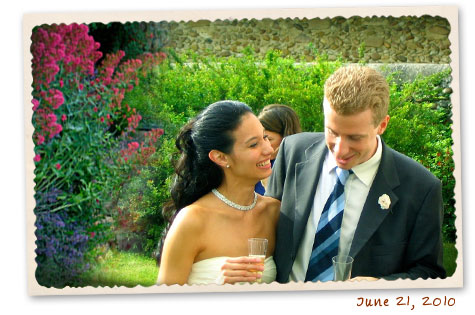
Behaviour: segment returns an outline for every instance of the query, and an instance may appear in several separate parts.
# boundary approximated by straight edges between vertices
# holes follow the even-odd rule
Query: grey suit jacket
[[[421,165],[413,160],[387,147],[383,142],[382,156],[380,165],[364,205],[351,246],[350,254],[354,259],[352,276],[370,276],[388,279],[407,278],[444,278],[442,234],[441,230],[443,215],[441,183],[437,178]],[[277,228],[274,257],[277,267],[277,281],[283,283],[287,282],[308,220],[325,155],[328,151],[323,133],[300,133],[285,138],[280,147],[269,182],[266,195],[281,200],[281,212]],[[377,199],[385,193],[390,197],[391,204],[388,210],[381,209]]]

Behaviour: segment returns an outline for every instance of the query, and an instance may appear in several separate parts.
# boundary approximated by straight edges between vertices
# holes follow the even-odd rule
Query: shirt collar
[[[378,169],[381,160],[382,152],[382,145],[381,140],[379,135],[377,135],[377,149],[374,155],[370,159],[365,162],[354,167],[352,169],[355,175],[367,186],[371,184]]]
[[[382,145],[381,140],[379,135],[377,135],[377,149],[374,155],[367,161],[352,168],[352,170],[358,179],[362,181],[368,187],[372,182],[379,166],[381,160],[382,152]],[[329,149],[327,155],[324,161],[323,167],[323,171],[328,174],[334,170],[337,166],[336,161]]]

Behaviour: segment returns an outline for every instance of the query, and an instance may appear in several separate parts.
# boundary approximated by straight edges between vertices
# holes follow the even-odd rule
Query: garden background
[[[382,59],[388,61],[378,63],[391,85],[390,125],[383,138],[389,145],[419,161],[443,181],[445,214],[443,228],[449,274],[455,269],[455,227],[454,186],[451,131],[450,68],[445,67],[433,74],[407,79],[407,67],[395,73],[384,51],[392,58],[394,49],[401,49],[399,41],[408,43],[405,50],[416,55],[432,56],[431,63],[441,65],[449,62],[446,49],[436,49],[448,34],[450,27],[444,19],[426,17],[412,22],[416,27],[408,33],[404,25],[412,21],[387,19],[366,20],[337,18],[324,22],[293,20],[276,21],[281,29],[302,32],[298,35],[281,38],[275,26],[259,29],[260,21],[217,21],[229,26],[220,27],[218,34],[249,34],[247,40],[230,37],[223,39],[243,45],[228,48],[202,29],[215,25],[206,21],[199,23],[126,23],[38,26],[32,32],[33,116],[35,151],[35,199],[37,262],[36,279],[40,285],[48,287],[114,285],[153,285],[158,271],[153,259],[165,222],[161,214],[161,207],[168,198],[168,185],[172,168],[175,135],[180,127],[206,105],[221,99],[237,99],[250,105],[256,113],[266,104],[281,103],[291,105],[301,117],[303,129],[307,131],[321,131],[323,119],[321,110],[323,81],[338,67],[347,62],[373,63]],[[333,33],[332,26],[345,28],[362,27],[369,37],[350,40],[356,48],[346,48],[353,53],[346,56],[321,41]],[[268,42],[280,43],[299,38],[296,52],[271,45],[263,49],[261,42],[251,38],[253,29],[269,36]],[[174,31],[184,28],[196,32],[195,42],[183,47],[174,42]],[[401,35],[388,45],[378,37],[380,29],[397,30],[399,24]],[[304,33],[313,24],[328,26],[317,33]],[[421,29],[438,34],[421,37]],[[232,27],[243,27],[238,32]],[[404,62],[401,54],[397,61]]]

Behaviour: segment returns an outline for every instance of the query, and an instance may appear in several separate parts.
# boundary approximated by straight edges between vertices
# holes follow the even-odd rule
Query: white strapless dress
[[[220,278],[221,272],[221,268],[224,263],[229,257],[213,257],[213,258],[202,260],[192,265],[192,269],[189,276],[188,280],[188,284],[214,284],[219,283],[218,278]],[[276,266],[272,256],[269,257],[264,260],[264,271],[261,279],[263,283],[270,283],[276,279]]]

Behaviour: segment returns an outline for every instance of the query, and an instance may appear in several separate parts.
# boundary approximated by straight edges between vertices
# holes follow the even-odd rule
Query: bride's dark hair
[[[180,156],[175,166],[175,174],[171,189],[172,204],[168,204],[164,209],[164,215],[171,218],[170,214],[192,203],[213,189],[218,187],[221,183],[224,175],[222,169],[216,164],[210,160],[208,155],[211,150],[218,150],[224,153],[231,153],[235,140],[232,136],[232,132],[239,126],[242,116],[247,113],[252,113],[251,108],[245,104],[240,102],[227,100],[214,103],[205,108],[202,112],[188,122],[180,131],[176,140],[176,146],[179,151]]]
[[[218,150],[224,153],[231,153],[235,140],[232,136],[232,132],[237,129],[241,122],[242,117],[247,113],[252,113],[252,109],[247,105],[241,102],[225,100],[214,103],[208,106],[200,113],[181,128],[176,140],[176,146],[180,155],[175,165],[175,174],[171,186],[171,201],[165,204],[162,211],[164,217],[171,223],[179,210],[194,202],[207,193],[221,184],[224,174],[221,168],[209,159],[208,153],[212,150]],[[166,230],[162,237],[162,244],[166,234]]]

